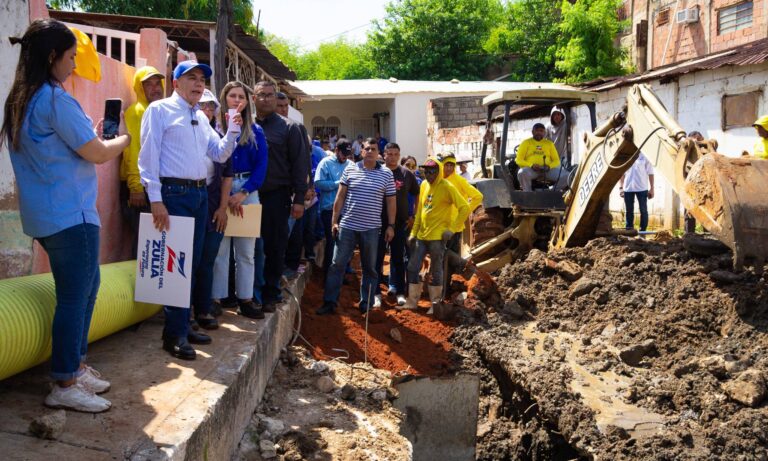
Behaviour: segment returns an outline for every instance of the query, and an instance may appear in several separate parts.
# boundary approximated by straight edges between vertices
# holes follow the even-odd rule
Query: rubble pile
[[[619,237],[594,239],[585,248],[570,248],[546,254],[534,249],[525,260],[505,266],[497,274],[495,287],[475,276],[470,282],[461,321],[451,340],[463,359],[462,368],[478,373],[482,379],[477,458],[482,459],[768,459],[768,354],[768,297],[766,276],[750,270],[733,274],[730,254],[698,258],[685,250],[680,239],[658,242]]]

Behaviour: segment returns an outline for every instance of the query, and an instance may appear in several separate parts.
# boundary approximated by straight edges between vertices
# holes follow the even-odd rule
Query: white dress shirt
[[[625,192],[640,192],[649,190],[649,176],[654,174],[653,166],[644,154],[640,153],[638,157],[629,170],[625,173],[623,186]]]
[[[210,125],[207,118],[197,105],[191,106],[175,91],[170,97],[149,104],[143,116],[141,126],[141,149],[139,155],[138,164],[141,181],[146,189],[151,202],[162,201],[160,178],[175,178],[195,180],[206,179],[208,170],[206,156],[215,162],[223,163],[229,158],[236,144],[237,133],[228,132],[222,139]],[[195,119],[198,124],[192,124]]]

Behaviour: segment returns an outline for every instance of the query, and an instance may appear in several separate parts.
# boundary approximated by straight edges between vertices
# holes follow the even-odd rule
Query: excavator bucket
[[[734,252],[734,269],[741,270],[746,259],[751,259],[756,269],[761,271],[768,252],[768,201],[766,194],[768,187],[768,161],[749,157],[732,158],[715,153],[711,153],[701,157],[692,167],[685,180],[684,193],[680,195],[686,209],[700,224]]]

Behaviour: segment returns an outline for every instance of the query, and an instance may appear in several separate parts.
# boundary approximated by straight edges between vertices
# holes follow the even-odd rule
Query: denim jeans
[[[194,231],[192,267],[190,274],[196,274],[202,257],[206,231],[207,209],[207,187],[194,187],[163,184],[161,190],[162,198],[169,215],[191,217],[195,218]],[[170,306],[163,306],[165,316],[164,337],[186,337],[189,330],[189,322],[190,314],[188,308],[182,308]],[[195,283],[195,277],[191,278],[191,293],[194,293]]]
[[[229,279],[230,246],[234,247],[235,269],[235,292],[238,299],[251,299],[253,295],[255,264],[255,259],[254,255],[256,247],[255,242],[257,238],[243,237],[233,237],[225,236],[222,240],[214,266],[212,297],[216,299],[222,299],[228,297]],[[243,205],[260,204],[258,193],[254,191],[243,201]],[[232,191],[239,191],[248,179],[234,179]]]
[[[262,288],[264,284],[264,266],[265,262],[264,241],[261,237],[255,240],[254,249],[254,281],[253,298],[256,303],[261,304],[262,302]]]
[[[195,274],[195,280],[192,298],[192,303],[194,307],[194,313],[196,317],[211,314],[212,283],[213,285],[214,265],[219,249],[224,234],[214,230],[206,232],[200,264]]]
[[[332,219],[332,210],[323,210],[320,215],[325,239],[323,266],[323,270],[326,277],[327,277],[328,271],[333,259],[335,244],[335,240],[332,235],[332,227],[331,223]]]
[[[288,237],[288,220],[291,208],[291,188],[286,186],[267,192],[260,192],[260,198],[262,205],[262,222],[266,224],[262,226],[262,235],[264,254],[263,274],[264,278],[260,288],[263,304],[275,303],[281,301],[280,280],[283,274]]]
[[[86,358],[89,330],[94,306],[100,283],[99,258],[99,226],[83,223],[63,230],[47,237],[37,239],[48,255],[55,284],[56,306],[52,328],[52,343],[51,376],[54,380],[66,381],[76,377],[80,364]]]
[[[360,307],[362,311],[373,305],[373,298],[377,293],[378,275],[375,268],[377,254],[378,240],[380,229],[376,228],[364,231],[356,231],[341,227],[337,239],[332,262],[326,279],[324,291],[324,302],[328,303],[337,304],[345,272],[345,268],[351,259],[356,245],[360,246],[360,256],[363,276],[360,291]]]
[[[408,233],[405,223],[396,223],[394,231],[394,236],[392,240],[389,244],[390,258],[389,289],[394,290],[398,294],[406,294],[405,281],[405,270],[406,266],[405,257],[405,249]],[[384,233],[387,231],[385,226],[381,231],[379,238],[377,264],[377,273],[381,279],[383,272],[383,266],[386,249],[386,243],[384,239]]]
[[[640,213],[640,231],[646,231],[649,219],[647,207],[648,195],[648,191],[629,192],[625,191],[624,194],[624,198],[626,210],[626,229],[634,229],[634,199],[637,197]]]
[[[445,249],[441,240],[428,241],[422,240],[416,240],[408,265],[408,282],[412,284],[419,283],[419,274],[425,254],[429,254],[430,258],[430,285],[435,286],[443,286],[443,264]]]

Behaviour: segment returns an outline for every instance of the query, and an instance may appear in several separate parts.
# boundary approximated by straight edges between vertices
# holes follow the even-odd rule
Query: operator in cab
[[[755,143],[753,156],[761,159],[768,159],[768,115],[765,115],[756,120],[753,126],[755,127],[760,138],[760,139]]]
[[[567,171],[562,170],[559,155],[554,143],[545,137],[546,129],[542,123],[535,123],[532,130],[532,137],[525,140],[520,144],[515,161],[520,168],[517,174],[522,191],[532,191],[532,181],[538,179],[544,179],[553,182],[556,190],[562,190],[567,182]]]

